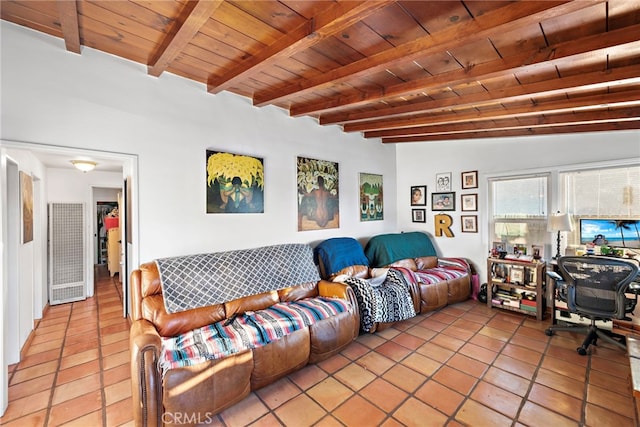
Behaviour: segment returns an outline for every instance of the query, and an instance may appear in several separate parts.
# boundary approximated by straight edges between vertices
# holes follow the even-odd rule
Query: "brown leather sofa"
[[[416,315],[439,309],[448,304],[464,301],[471,296],[471,269],[469,264],[464,258],[451,258],[438,256],[430,238],[426,233],[411,232],[378,235],[371,238],[364,249],[356,240],[350,237],[330,238],[318,244],[313,252],[321,275],[324,279],[346,283],[351,286],[360,283],[349,278],[369,280],[378,275],[384,275],[388,267],[394,267],[403,273]],[[374,304],[363,302],[362,292],[355,292],[359,296],[362,331],[372,333],[383,330],[396,322],[371,321],[368,307]]]
[[[420,308],[416,313],[424,313],[438,309],[450,304],[463,301],[469,298],[471,294],[471,267],[466,259],[439,256],[428,234],[420,232],[378,234],[370,239],[364,249],[371,268],[388,267],[403,267],[415,273],[419,291]]]
[[[216,414],[245,398],[249,393],[309,364],[323,360],[337,353],[347,346],[357,337],[359,329],[358,306],[352,291],[345,285],[323,280],[245,297],[227,302],[171,314],[165,310],[159,273],[156,263],[145,263],[133,272],[131,278],[133,320],[130,336],[132,391],[135,426],[187,425],[206,424]],[[316,296],[342,298],[350,301],[351,311],[343,312],[296,331],[264,346],[195,365],[169,369],[163,376],[159,363],[162,337],[171,337],[210,324],[222,321],[240,313],[255,311],[268,307],[278,302],[288,302]]]

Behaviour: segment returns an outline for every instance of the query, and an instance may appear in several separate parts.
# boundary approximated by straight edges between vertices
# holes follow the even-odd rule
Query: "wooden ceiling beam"
[[[349,124],[344,126],[344,132],[364,131],[366,137],[379,136],[383,135],[375,131],[387,131],[384,136],[391,136],[393,132],[404,133],[404,128],[417,127],[423,128],[426,133],[429,126],[446,124],[459,123],[467,121],[478,121],[514,117],[524,117],[533,115],[557,113],[567,111],[575,111],[640,105],[640,89],[635,89],[620,92],[586,96],[547,102],[497,110],[479,112],[475,110],[464,113],[430,114],[423,116],[397,120],[386,120]]]
[[[439,135],[407,137],[391,137],[382,139],[382,143],[399,143],[418,142],[441,141],[471,139],[512,137],[546,135],[593,132],[628,130],[635,130],[640,129],[640,120],[635,121],[628,121],[609,123],[583,124],[571,125],[564,127],[528,128],[522,129],[500,130],[471,132],[448,135]]]
[[[449,72],[387,87],[382,91],[372,91],[360,93],[324,102],[294,106],[290,110],[290,115],[294,116],[307,114],[347,107],[355,107],[386,99],[421,93],[427,93],[487,79],[505,77],[517,72],[524,72],[538,68],[543,64],[552,64],[557,66],[584,58],[589,58],[621,51],[627,51],[632,49],[640,51],[640,25],[634,25],[606,33],[589,36],[580,39],[551,46],[547,48],[523,52],[514,56],[479,64],[469,69],[462,69]],[[320,124],[339,123],[339,114],[324,116]],[[452,102],[457,102],[457,98],[453,98]],[[367,115],[366,111],[361,116]],[[377,112],[373,117],[378,117]]]
[[[169,34],[161,44],[157,52],[153,55],[153,59],[148,66],[148,74],[157,77],[161,75],[169,66],[175,58],[194,37],[211,16],[216,9],[222,4],[222,0],[200,0],[189,10],[187,10],[187,16],[182,19],[182,23],[175,33]]]
[[[399,63],[405,63],[422,57],[463,46],[479,39],[501,34],[530,25],[536,25],[543,20],[593,6],[600,0],[582,2],[560,2],[556,1],[511,3],[466,22],[464,26],[452,26],[440,31],[368,57],[311,78],[294,82],[281,89],[259,93],[254,96],[254,106],[262,106],[282,101],[294,95],[298,96],[324,86],[337,84],[355,78],[382,71]]]
[[[421,137],[442,134],[455,134],[482,131],[504,130],[530,128],[547,127],[562,125],[574,125],[590,123],[601,123],[640,120],[640,105],[635,107],[576,112],[565,112],[557,114],[543,114],[535,116],[519,117],[491,120],[432,126],[425,132],[423,128],[407,128],[405,133],[398,132],[394,135],[386,135],[384,131],[375,137],[389,137],[393,136],[412,137]],[[366,137],[374,137],[375,132]]]
[[[75,0],[70,1],[68,0],[57,0],[56,4],[59,14],[61,28],[66,49],[69,51],[80,54],[81,43],[80,41],[79,26],[77,4]]]
[[[564,77],[528,84],[524,84],[491,91],[485,91],[471,94],[421,102],[361,112],[347,112],[321,116],[319,121],[321,125],[334,124],[342,124],[361,121],[394,117],[401,117],[419,113],[436,112],[441,112],[445,110],[476,107],[495,104],[514,102],[545,96],[551,96],[566,93],[597,90],[604,88],[625,85],[640,84],[640,75],[637,65],[633,65],[614,69]]]
[[[353,25],[359,21],[376,12],[394,2],[393,0],[366,0],[368,1],[332,3],[316,16],[308,20],[283,36],[277,41],[256,55],[240,63],[221,77],[212,77],[208,83],[208,92],[214,94],[230,88],[237,84],[242,80],[252,75],[260,72],[271,66],[280,58],[288,58]]]

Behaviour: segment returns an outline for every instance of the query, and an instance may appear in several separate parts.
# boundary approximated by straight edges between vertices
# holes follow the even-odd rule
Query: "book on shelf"
[[[531,307],[536,307],[537,305],[536,301],[535,300],[531,300],[523,299],[520,304]]]
[[[538,311],[536,306],[521,305],[520,308],[521,309],[525,311],[534,312]]]

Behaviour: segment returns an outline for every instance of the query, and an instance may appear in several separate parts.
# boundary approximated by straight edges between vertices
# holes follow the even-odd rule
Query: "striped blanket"
[[[439,258],[437,267],[416,271],[415,273],[424,284],[432,284],[467,276],[468,274],[468,264],[466,260],[462,258]]]
[[[218,359],[253,348],[258,348],[298,330],[339,313],[348,311],[351,307],[348,301],[340,299],[317,297],[291,302],[277,303],[266,309],[254,312],[247,312],[229,321],[218,322],[174,337],[162,339],[162,352],[160,358],[160,365],[164,373],[169,369],[177,367],[190,366],[209,360]]]

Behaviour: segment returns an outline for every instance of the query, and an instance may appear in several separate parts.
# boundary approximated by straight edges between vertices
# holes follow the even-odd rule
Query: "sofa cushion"
[[[362,246],[356,239],[349,237],[338,237],[325,240],[318,244],[314,250],[314,260],[319,267],[323,279],[329,279],[334,276],[340,274],[349,274],[340,270],[354,266],[359,266],[368,267],[368,260],[364,253]]]
[[[416,263],[414,260],[415,259],[407,258],[406,259],[402,259],[395,261],[390,264],[388,264],[388,267],[396,267],[405,268],[410,270],[415,271],[418,269]]]
[[[296,285],[320,280],[317,268],[313,261],[313,250],[308,244],[282,244],[249,249],[165,258],[156,260],[160,277],[166,312],[171,313],[222,303],[259,293],[268,292]]]
[[[196,329],[172,338],[163,338],[162,343],[163,348],[160,365],[164,371],[177,367],[190,366],[212,359],[218,359],[250,349],[258,348],[277,340],[298,330],[322,320],[350,310],[350,304],[345,300],[318,297],[287,303],[277,303],[268,308],[251,313],[245,313],[232,318]]]
[[[417,257],[415,260],[416,265],[418,270],[424,270],[436,267],[438,266],[438,257],[434,256],[426,256],[422,257]]]
[[[141,303],[142,318],[151,322],[155,327],[159,334],[164,337],[172,337],[206,325],[226,319],[224,305],[218,304],[212,306],[195,309],[173,314],[166,313],[161,293],[145,297]]]
[[[365,247],[364,252],[369,261],[370,267],[380,267],[392,264],[393,262],[404,259],[414,259],[418,257],[429,256],[438,256],[429,236],[425,233],[419,232],[406,232],[408,233],[384,234],[378,235],[371,238]]]

